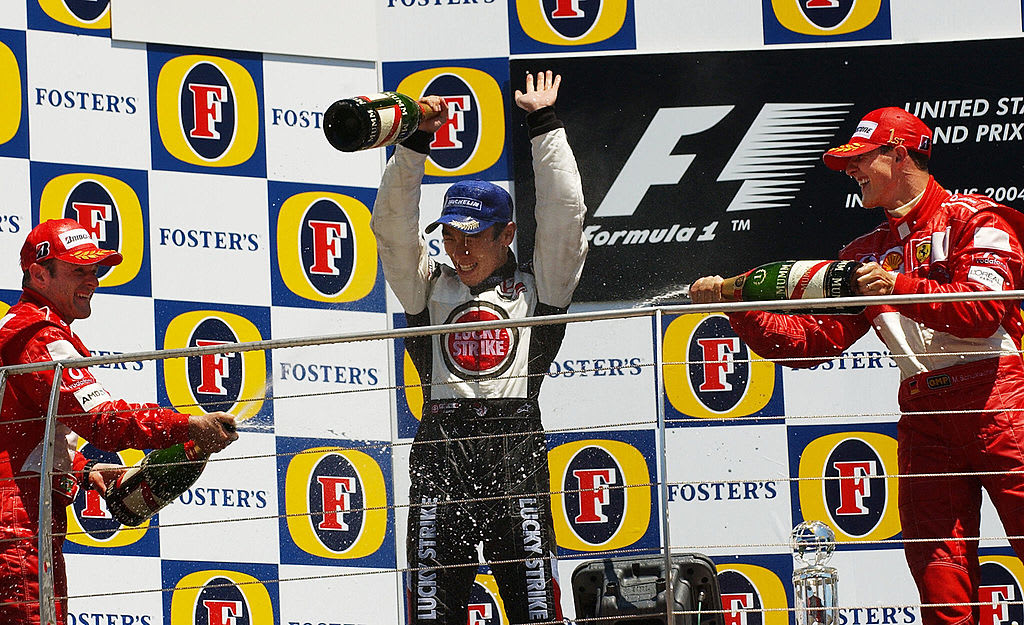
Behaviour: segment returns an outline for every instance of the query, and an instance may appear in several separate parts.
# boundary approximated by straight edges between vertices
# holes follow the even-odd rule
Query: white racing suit
[[[560,324],[416,337],[405,342],[424,385],[425,400],[422,419],[410,457],[411,486],[407,546],[409,574],[407,578],[409,622],[460,625],[467,623],[467,605],[478,565],[477,544],[482,543],[511,623],[561,621],[555,559],[556,547],[551,517],[546,445],[538,404],[540,385],[561,344],[566,326]],[[532,317],[566,312],[582,270],[588,246],[582,230],[586,211],[578,169],[561,124],[550,107],[529,114],[536,190],[536,232],[533,264],[518,265],[510,251],[508,263],[472,289],[463,284],[452,267],[432,261],[418,227],[420,188],[426,154],[400,145],[385,170],[371,220],[387,282],[400,300],[411,326]],[[422,150],[426,141],[407,143]]]

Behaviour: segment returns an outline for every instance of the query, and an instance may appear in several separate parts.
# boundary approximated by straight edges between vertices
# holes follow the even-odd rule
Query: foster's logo
[[[549,452],[551,484],[553,516],[559,546],[580,551],[601,551],[623,548],[634,544],[647,533],[651,512],[651,477],[648,465],[642,453],[625,441],[589,439],[559,445]]]
[[[763,0],[765,44],[831,40],[849,40],[886,39],[891,36],[889,9],[889,0]]]
[[[518,328],[495,328],[484,330],[455,331],[441,336],[442,355],[448,369],[463,380],[492,378],[502,375],[511,365],[514,360],[519,343],[520,333]],[[487,302],[473,301],[456,308],[445,321],[445,325],[452,324],[502,320],[509,318],[502,309]]]
[[[811,441],[800,453],[799,474],[800,478],[823,477],[822,481],[811,479],[801,479],[799,485],[799,504],[804,518],[825,520],[836,531],[837,541],[888,539],[899,533],[900,529],[897,510],[896,443],[893,437],[881,433],[860,431],[830,434]]]
[[[468,625],[503,625],[509,622],[504,609],[503,601],[498,590],[497,583],[492,575],[484,574],[477,574],[470,595],[468,606]]]
[[[90,489],[80,489],[76,499],[67,509],[68,529],[67,540],[80,546],[99,548],[110,548],[123,547],[137,543],[143,538],[151,520],[145,521],[137,527],[131,528],[123,527],[110,513],[103,498],[97,491]],[[142,451],[129,449],[118,453],[102,451],[79,438],[79,449],[89,458],[100,462],[128,466],[133,466],[145,457]]]
[[[4,34],[0,31],[0,82],[4,87],[0,92],[0,147],[9,142],[17,135],[22,127],[24,91],[24,76],[19,65],[18,58],[10,45],[15,45],[23,57],[24,53],[24,40],[8,43],[4,41]]]
[[[358,450],[329,447],[305,449],[291,457],[286,473],[285,496],[288,532],[297,547],[311,555],[338,560],[361,558],[377,552],[384,540],[388,524],[386,486],[382,469],[372,457]]]
[[[274,622],[274,606],[268,591],[256,577],[242,572],[229,570],[205,570],[186,575],[176,584],[172,595],[169,623],[194,623],[198,625],[256,625],[267,622]]]
[[[1024,609],[1021,602],[1024,597],[1021,582],[1024,577],[1024,566],[1017,557],[1002,555],[984,555],[980,557],[981,567],[981,582],[979,586],[980,618],[977,622],[992,625],[1007,625],[1024,622]]]
[[[788,602],[785,587],[777,574],[767,568],[753,564],[743,563],[718,565],[718,578],[722,599],[724,625],[788,625]]]
[[[338,193],[310,191],[290,196],[282,203],[277,224],[277,253],[282,280],[290,291],[308,300],[330,303],[351,302],[367,296],[375,287],[377,275],[377,253],[376,242],[369,228],[370,210],[358,199]]]
[[[123,263],[112,267],[98,267],[97,273],[102,287],[114,287],[127,284],[139,277],[144,258],[144,215],[139,197],[132,185],[120,178],[96,173],[70,173],[56,176],[46,182],[40,197],[40,222],[50,219],[70,218],[78,221],[97,243],[100,248],[118,251],[123,255]],[[138,187],[144,184],[144,175],[138,173],[134,182]]]
[[[673,320],[666,329],[664,339],[665,368],[664,373],[666,394],[672,406],[682,414],[695,417],[730,417],[751,415],[766,407],[773,395],[775,384],[775,366],[752,352],[735,333],[724,315],[686,315]]]
[[[502,155],[505,140],[504,99],[499,83],[488,73],[480,69],[465,67],[439,67],[421,70],[402,79],[396,90],[418,97],[427,94],[439,95],[444,98],[449,110],[449,121],[435,133],[430,156],[426,164],[426,175],[431,176],[451,177],[477,174],[497,164]]]
[[[166,389],[170,402],[186,413],[199,414],[220,410],[230,412],[243,420],[259,413],[263,402],[254,399],[263,396],[267,378],[266,356],[257,350],[248,352],[218,353],[168,359],[163,363]],[[239,315],[221,311],[198,310],[181,314],[171,320],[166,329],[164,348],[207,347],[262,340],[260,332],[251,321]]]
[[[510,43],[512,54],[558,50],[565,51],[568,46],[578,50],[619,49],[635,49],[635,31],[633,11],[633,0],[516,0],[509,3],[510,19]]]
[[[222,57],[186,55],[169,59],[159,70],[156,89],[156,116],[159,133],[164,149],[179,161],[202,167],[230,167],[245,163],[255,154],[259,141],[259,103],[256,86],[252,76],[240,63]]]

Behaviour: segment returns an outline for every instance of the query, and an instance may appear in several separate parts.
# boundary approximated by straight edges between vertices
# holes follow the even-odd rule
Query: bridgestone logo
[[[92,242],[92,238],[88,232],[83,229],[75,229],[59,234],[60,238],[66,249],[80,245],[87,244]]]

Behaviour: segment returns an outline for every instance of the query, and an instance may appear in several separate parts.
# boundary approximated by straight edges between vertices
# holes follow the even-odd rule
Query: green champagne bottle
[[[341,151],[350,152],[390,145],[401,142],[413,133],[424,116],[430,114],[430,109],[407,95],[395,92],[384,92],[365,96],[360,96],[336,101],[325,112],[323,122],[325,136],[334,148]]]
[[[139,463],[125,471],[105,496],[107,508],[114,518],[124,526],[138,526],[171,502],[196,482],[206,466],[209,456],[191,440],[165,449],[155,450],[146,455]]]
[[[761,265],[743,274],[724,280],[722,287],[723,299],[735,301],[768,301],[848,297],[856,295],[854,290],[855,272],[862,264],[854,261],[821,260],[805,261],[788,260]],[[824,307],[812,309],[807,308],[783,312],[832,314],[855,314],[864,311],[864,306],[855,307]]]

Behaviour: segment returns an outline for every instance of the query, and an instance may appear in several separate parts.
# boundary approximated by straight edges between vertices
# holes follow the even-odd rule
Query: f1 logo
[[[871,460],[861,461],[837,461],[832,464],[840,476],[840,506],[836,509],[835,514],[840,515],[863,515],[870,511],[863,503],[864,499],[870,496],[870,482],[869,478],[877,475],[876,461]]]
[[[1015,601],[1015,594],[1013,585],[979,586],[980,618],[978,622],[982,625],[1001,625],[1009,620],[1008,602]]]
[[[703,362],[704,380],[698,391],[705,392],[731,391],[733,387],[727,379],[728,375],[734,373],[735,369],[733,355],[740,351],[740,341],[738,337],[723,337],[719,338],[700,338],[696,341],[703,351]]]
[[[323,517],[318,525],[319,529],[325,530],[348,531],[350,526],[344,521],[344,513],[351,510],[351,496],[356,490],[356,480],[352,477],[316,476],[322,490]]]
[[[209,625],[237,625],[238,619],[242,614],[242,602],[238,601],[212,600],[204,600],[203,604],[207,611]]]
[[[472,100],[469,95],[454,95],[450,96],[442,96],[448,108],[449,114],[448,121],[435,132],[434,139],[430,145],[430,149],[459,149],[463,147],[463,143],[458,137],[458,133],[465,128],[465,112],[472,110]]]
[[[222,395],[227,395],[227,390],[222,380],[230,375],[229,366],[229,354],[205,354],[200,356],[201,383],[196,389],[199,393]],[[204,347],[229,344],[227,342],[204,339],[199,339],[195,342],[197,347]]]
[[[579,498],[580,512],[574,519],[576,523],[604,523],[608,521],[608,517],[603,512],[603,507],[610,504],[609,485],[615,484],[615,470],[607,469],[575,469],[572,473],[579,485]]]
[[[312,237],[314,264],[309,268],[310,273],[320,275],[339,275],[340,272],[335,263],[343,254],[342,241],[349,238],[348,224],[334,221],[310,220],[307,226],[314,232]]]
[[[487,625],[490,621],[492,617],[492,608],[491,604],[470,604],[468,607],[468,625]]]
[[[228,97],[227,87],[222,85],[215,85],[192,83],[187,86],[193,95],[194,127],[190,130],[189,135],[194,138],[219,140],[220,135],[215,125],[223,120],[223,113],[222,109],[223,103]]]
[[[85,202],[72,202],[71,207],[75,212],[76,219],[91,236],[95,240],[99,242],[106,242],[106,226],[113,218],[112,205],[108,204],[101,204]]]
[[[724,625],[747,625],[747,610],[754,608],[754,597],[752,593],[738,593],[730,594],[722,593],[722,603],[724,611]]]

